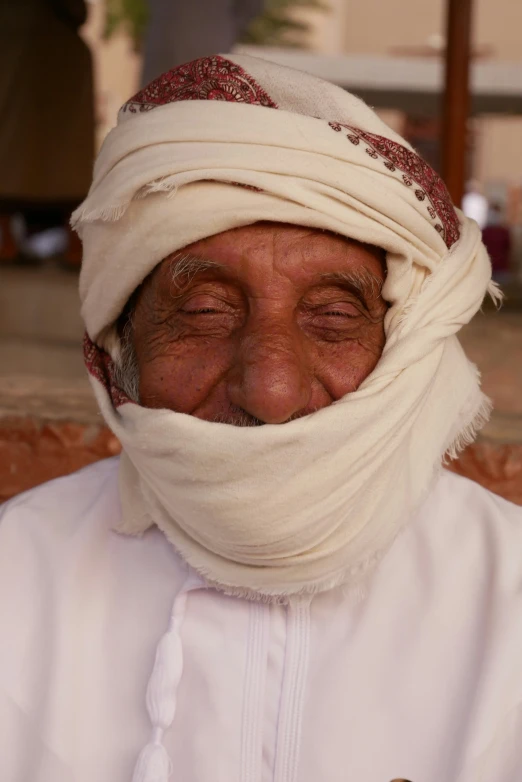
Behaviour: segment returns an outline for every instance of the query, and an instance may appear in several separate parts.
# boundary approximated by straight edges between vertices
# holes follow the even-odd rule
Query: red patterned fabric
[[[362,142],[366,144],[365,152],[373,159],[382,158],[384,165],[390,172],[400,174],[401,181],[408,187],[417,186],[413,192],[419,201],[426,201],[427,212],[434,223],[434,227],[443,237],[447,247],[450,248],[460,237],[459,221],[445,184],[435,171],[418,155],[405,147],[387,138],[338,122],[329,122],[330,127],[337,132],[348,130],[347,139],[356,147]]]
[[[173,102],[189,100],[218,100],[245,103],[273,108],[278,107],[252,77],[238,65],[221,56],[218,55],[199,59],[173,69],[163,74],[129,100],[122,108],[122,112],[143,112]]]
[[[128,403],[134,403],[122,390],[115,382],[114,377],[114,364],[109,354],[92,342],[86,332],[83,341],[84,362],[89,373],[101,383],[110,396],[113,405],[116,409],[123,404]]]

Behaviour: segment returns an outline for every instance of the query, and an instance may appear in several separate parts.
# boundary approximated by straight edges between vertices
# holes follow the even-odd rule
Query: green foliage
[[[148,20],[148,7],[147,0],[106,0],[106,17],[104,34],[106,38],[111,37],[116,30],[121,26],[125,28],[138,50],[141,46]]]
[[[306,36],[310,29],[310,25],[306,22],[299,20],[294,12],[299,8],[305,8],[324,11],[328,11],[328,6],[321,0],[265,0],[265,11],[251,22],[241,40],[242,43],[260,45],[302,47],[306,47]]]

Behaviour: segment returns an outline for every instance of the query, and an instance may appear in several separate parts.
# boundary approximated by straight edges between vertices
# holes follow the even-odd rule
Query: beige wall
[[[314,21],[315,29],[310,39],[313,48],[326,53],[362,53],[387,54],[396,47],[424,46],[433,35],[444,36],[446,0],[326,0],[332,10],[328,13],[308,13],[307,18]],[[473,35],[474,44],[479,47],[487,46],[493,49],[495,58],[501,60],[522,60],[522,0],[474,0]]]
[[[425,42],[428,36],[441,32],[443,24],[443,4],[441,0],[327,0],[332,9],[329,14],[321,15],[318,31],[313,42],[318,49],[327,52],[333,49],[338,52],[387,54],[391,47],[406,45],[419,45]]]
[[[500,180],[509,185],[522,184],[522,117],[508,117],[500,115],[488,115],[477,119],[479,137],[478,142],[477,176],[481,181]]]
[[[493,46],[495,58],[499,60],[516,61],[522,60],[522,0],[476,0],[474,38],[480,44],[489,44]]]

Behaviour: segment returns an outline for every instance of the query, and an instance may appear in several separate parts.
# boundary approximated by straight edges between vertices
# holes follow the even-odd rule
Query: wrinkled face
[[[321,231],[275,223],[262,223],[231,230],[193,244],[160,263],[139,291],[132,320],[132,341],[139,371],[139,403],[150,408],[167,408],[208,420],[239,425],[280,424],[320,409],[356,389],[378,363],[385,341],[383,323],[386,307],[380,292],[385,275],[384,254],[380,250]]]

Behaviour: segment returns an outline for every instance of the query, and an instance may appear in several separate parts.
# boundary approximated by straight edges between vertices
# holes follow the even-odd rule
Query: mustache
[[[267,425],[266,422],[250,414],[242,408],[231,405],[228,409],[220,413],[209,419],[211,422],[225,424],[240,427],[255,427]],[[314,408],[296,412],[281,424],[281,425],[311,414],[318,409]]]
[[[265,425],[265,422],[249,414],[245,411],[227,411],[217,415],[210,420],[215,423],[226,424],[241,427],[253,427]]]

